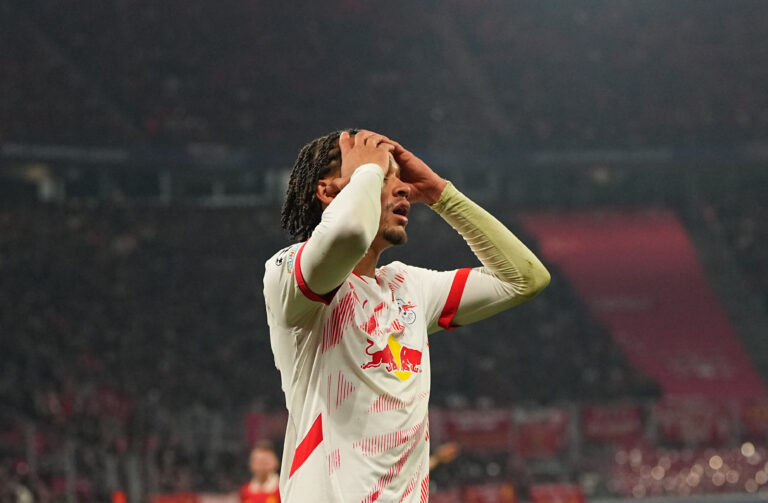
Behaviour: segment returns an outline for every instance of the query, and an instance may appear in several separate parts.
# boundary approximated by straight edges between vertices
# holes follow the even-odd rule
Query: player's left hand
[[[391,144],[396,148],[392,153],[396,161],[400,167],[400,179],[410,186],[409,202],[423,202],[430,205],[436,203],[447,183],[447,181],[438,175],[422,160],[406,149],[396,141],[389,139],[382,140]]]

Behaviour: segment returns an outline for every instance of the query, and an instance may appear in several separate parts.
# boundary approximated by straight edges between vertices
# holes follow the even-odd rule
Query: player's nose
[[[393,188],[393,192],[395,196],[399,197],[403,197],[406,199],[408,199],[410,195],[410,189],[411,191],[410,185],[403,182],[399,179],[397,181]]]

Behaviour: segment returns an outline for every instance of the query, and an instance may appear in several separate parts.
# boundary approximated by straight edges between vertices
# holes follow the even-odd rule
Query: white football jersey
[[[429,443],[428,400],[430,392],[430,365],[428,332],[450,327],[471,269],[438,272],[394,262],[377,269],[375,278],[350,274],[337,290],[322,297],[311,291],[304,282],[301,267],[301,255],[305,242],[281,250],[266,262],[264,290],[272,349],[281,378],[289,415],[281,471],[280,490],[283,503],[424,502],[428,499],[429,471]]]

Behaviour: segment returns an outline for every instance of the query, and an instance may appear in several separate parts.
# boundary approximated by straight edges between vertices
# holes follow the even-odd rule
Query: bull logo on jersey
[[[393,335],[390,335],[385,346],[380,350],[370,351],[374,344],[371,339],[367,339],[369,345],[365,348],[365,352],[371,359],[360,366],[362,369],[377,368],[384,365],[386,370],[394,375],[399,379],[404,381],[410,378],[412,374],[421,372],[422,352],[418,350],[402,345]]]

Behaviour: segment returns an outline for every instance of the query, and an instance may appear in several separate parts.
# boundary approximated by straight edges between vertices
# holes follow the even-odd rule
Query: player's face
[[[273,453],[268,450],[257,449],[251,452],[249,466],[250,464],[250,469],[253,475],[259,477],[264,477],[277,469],[277,459],[274,453]]]
[[[383,240],[387,246],[404,244],[407,240],[407,236],[405,228],[408,222],[407,216],[410,210],[408,199],[410,192],[409,186],[400,180],[400,167],[390,153],[389,168],[381,194],[381,215],[377,239]]]

